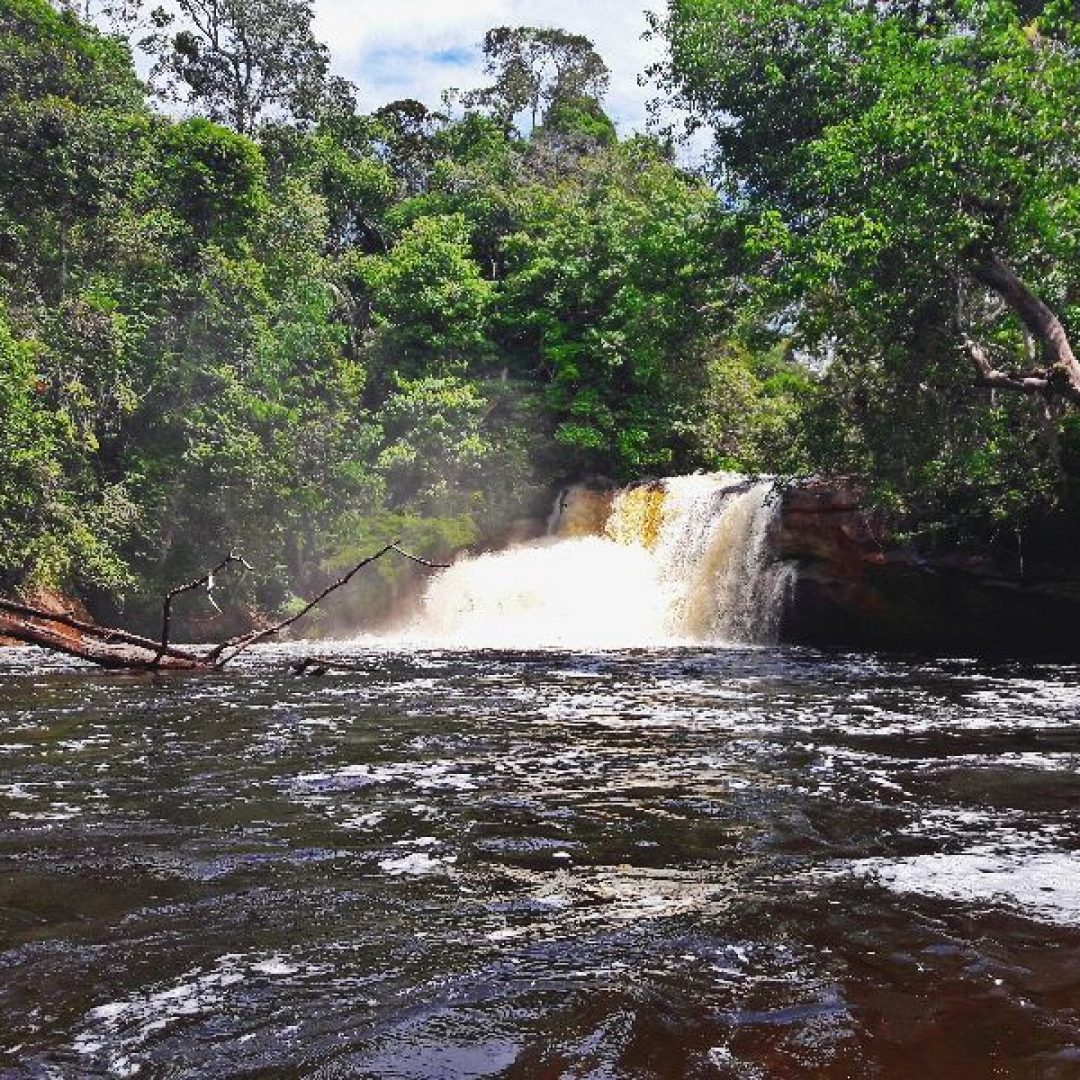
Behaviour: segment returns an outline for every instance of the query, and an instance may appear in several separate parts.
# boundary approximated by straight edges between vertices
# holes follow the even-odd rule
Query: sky
[[[415,98],[432,108],[439,107],[441,91],[449,87],[469,89],[485,85],[480,46],[485,30],[502,25],[555,27],[589,36],[612,71],[611,86],[605,105],[622,135],[645,129],[646,102],[654,93],[638,85],[637,78],[659,54],[658,45],[641,40],[646,27],[645,9],[659,7],[661,0],[361,0],[314,0],[316,36],[330,47],[335,72],[352,80],[359,87],[360,109],[368,112],[398,98]]]

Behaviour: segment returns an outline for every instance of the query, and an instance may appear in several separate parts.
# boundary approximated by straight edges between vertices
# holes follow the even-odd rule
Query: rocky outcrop
[[[910,544],[893,543],[882,519],[867,507],[863,490],[854,481],[831,479],[806,481],[783,492],[775,540],[777,554],[798,568],[793,595],[784,617],[783,636],[788,641],[822,645],[979,653],[1080,655],[1080,553],[1074,561],[1040,560],[1022,566],[1018,558],[958,552],[926,554]]]

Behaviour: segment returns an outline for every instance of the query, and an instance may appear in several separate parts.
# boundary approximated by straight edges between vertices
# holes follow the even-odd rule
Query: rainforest
[[[494,3],[491,27],[438,56],[478,75],[433,97],[380,100],[341,74],[348,50],[317,32],[322,0],[0,0],[0,1073],[29,1077],[712,1078],[1069,1078],[1080,1068],[1080,648],[1080,21],[1074,0],[659,0],[638,11],[652,61],[637,72],[649,118],[628,124],[585,18],[631,19],[608,0],[582,6]],[[436,8],[400,0],[420,39]]]
[[[52,588],[84,596],[99,613],[137,625],[154,621],[162,593],[237,549],[254,568],[229,590],[227,612],[284,612],[378,540],[398,538],[422,555],[444,557],[471,544],[502,542],[519,519],[545,515],[559,487],[592,476],[620,483],[698,471],[857,476],[895,533],[929,548],[1071,547],[1080,445],[1067,327],[1077,304],[1078,158],[1072,111],[1080,68],[1069,5],[1001,2],[676,4],[653,18],[667,48],[651,78],[681,120],[620,136],[602,109],[608,70],[588,40],[566,32],[501,27],[483,41],[491,87],[448,95],[442,112],[406,99],[363,112],[311,33],[311,11],[297,3],[249,5],[282,31],[235,81],[229,59],[261,26],[228,6],[210,5],[235,51],[203,41],[184,3],[150,36],[36,0],[5,0],[0,15],[0,441],[0,582],[7,591]],[[677,135],[686,124],[712,129],[715,149],[703,173],[682,166]],[[396,588],[390,568],[361,585],[357,611],[384,612]],[[156,95],[135,72],[133,49],[153,54]]]

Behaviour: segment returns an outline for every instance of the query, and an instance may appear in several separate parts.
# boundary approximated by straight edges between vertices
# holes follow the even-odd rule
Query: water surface
[[[404,652],[356,645],[341,649],[359,669],[312,679],[290,678],[287,663],[300,647],[258,649],[240,670],[211,678],[107,676],[26,650],[0,650],[0,1069],[4,1076],[519,1078],[592,1077],[1080,1077],[1080,669],[953,661],[936,663],[775,649],[688,649],[606,653]]]

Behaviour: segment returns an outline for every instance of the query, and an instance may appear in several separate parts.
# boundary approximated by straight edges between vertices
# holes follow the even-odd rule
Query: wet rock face
[[[1080,553],[1073,561],[1041,562],[1021,569],[1019,560],[957,552],[929,555],[891,540],[882,520],[865,506],[865,492],[853,480],[809,480],[783,493],[775,540],[777,554],[798,566],[796,585],[782,625],[784,640],[817,645],[1017,654],[1052,654],[1080,656]]]

